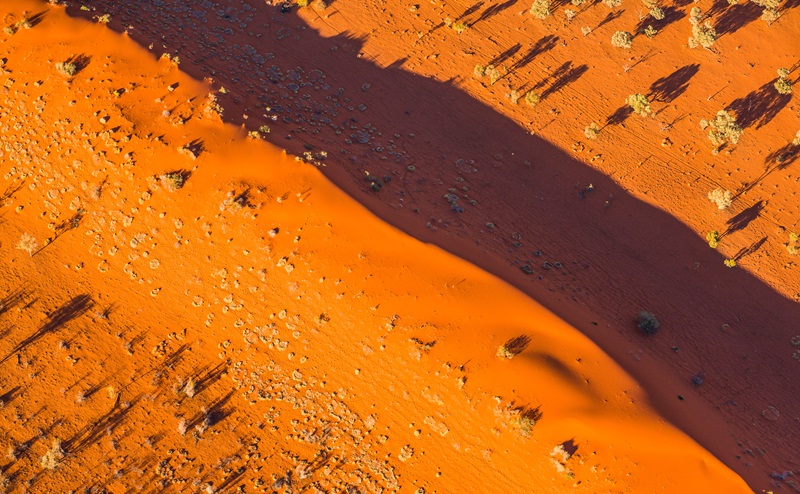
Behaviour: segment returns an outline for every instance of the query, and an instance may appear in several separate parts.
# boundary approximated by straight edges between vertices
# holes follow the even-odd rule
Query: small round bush
[[[658,330],[660,325],[655,315],[649,312],[643,311],[637,315],[636,322],[637,326],[643,333],[647,335],[651,335],[656,334]]]

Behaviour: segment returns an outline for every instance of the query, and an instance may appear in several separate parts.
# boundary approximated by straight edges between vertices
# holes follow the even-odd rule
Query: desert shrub
[[[584,4],[586,0],[571,0],[571,4],[574,6],[580,6]]]
[[[509,94],[509,98],[512,104],[516,105],[521,97],[521,93],[519,91],[519,90],[513,89],[515,90],[511,90]]]
[[[160,179],[164,182],[167,189],[171,191],[179,190],[185,185],[186,179],[186,173],[182,171],[172,171],[161,175]]]
[[[737,266],[737,263],[735,259],[725,259],[723,262],[726,267],[733,268]]]
[[[795,136],[795,137],[792,142],[793,145],[796,146],[800,146],[800,131],[798,131]]]
[[[537,416],[534,411],[524,410],[519,412],[519,414],[511,420],[511,423],[523,437],[530,437],[533,429],[537,421]]]
[[[659,5],[659,1],[657,0],[642,0],[642,2],[647,9],[651,10],[658,7]]]
[[[30,256],[34,255],[38,248],[38,243],[35,238],[31,235],[27,233],[23,233],[16,247],[20,250],[27,252]]]
[[[587,36],[592,32],[592,28],[588,26],[586,26],[581,28],[581,33],[584,35],[582,36]]]
[[[610,8],[614,8],[618,7],[622,4],[622,0],[602,0],[602,1],[606,6]]]
[[[730,191],[717,188],[708,193],[708,199],[717,206],[720,211],[726,209],[731,206],[732,200],[732,194]]]
[[[648,25],[643,32],[644,32],[645,36],[649,38],[653,38],[658,32],[659,31],[652,26],[653,25]]]
[[[755,4],[763,8],[768,9],[777,9],[779,5],[780,1],[781,0],[752,0]]]
[[[660,326],[660,324],[655,315],[649,312],[645,311],[641,311],[638,315],[636,319],[636,324],[639,330],[641,331],[646,335],[652,335],[656,334]]]
[[[486,67],[485,66],[480,64],[476,64],[473,70],[473,73],[476,77],[480,78],[484,76],[485,74]]]
[[[487,65],[484,70],[485,75],[489,76],[491,86],[495,83],[500,79],[502,75],[500,71],[493,65]]]
[[[550,0],[535,0],[532,5],[530,10],[530,14],[540,19],[544,19],[551,15],[550,6]]]
[[[789,69],[785,68],[778,68],[777,73],[779,78],[787,78],[791,74],[790,73]]]
[[[587,139],[595,139],[599,134],[600,130],[598,126],[594,123],[590,123],[584,130],[584,133]]]
[[[311,0],[296,0],[296,4],[300,7],[305,7],[309,5],[310,1]]]
[[[319,10],[325,10],[328,6],[328,4],[326,0],[315,0],[313,4],[314,8],[318,9]]]
[[[51,449],[46,452],[40,459],[40,463],[43,468],[50,470],[56,469],[65,456],[62,446],[61,440],[56,438],[53,442]]]
[[[469,26],[465,23],[461,22],[455,22],[457,23],[453,23],[450,27],[459,34],[463,33],[468,27]]]
[[[511,359],[516,355],[505,345],[500,345],[497,350],[496,355],[498,358],[503,359],[509,360]]]
[[[708,245],[712,248],[716,248],[721,238],[719,232],[715,230],[711,230],[713,231],[708,232],[706,236],[706,241],[707,239]]]
[[[626,31],[616,31],[612,36],[611,40],[611,44],[616,47],[629,49],[631,47],[633,38],[631,33]]]
[[[774,86],[778,93],[782,95],[787,95],[792,93],[792,84],[787,78],[783,77],[779,77],[777,81],[775,82]]]
[[[762,12],[761,19],[769,25],[778,20],[781,14],[777,9],[766,8]]]
[[[636,114],[643,116],[648,116],[652,114],[652,110],[650,106],[650,102],[646,95],[641,94],[637,93],[629,95],[627,99],[627,103],[632,109]]]
[[[727,143],[736,144],[744,131],[737,123],[735,118],[725,110],[720,110],[711,121],[701,120],[700,124],[702,129],[709,129],[708,137],[714,145],[719,146]]]
[[[654,7],[649,12],[652,17],[657,20],[662,20],[665,18],[665,14],[663,10],[659,7]]]
[[[794,232],[790,232],[788,237],[790,241],[786,244],[786,248],[789,254],[793,255],[797,255],[800,251],[800,246],[798,246],[798,242],[800,242],[800,235]]]
[[[531,91],[525,95],[525,103],[532,107],[537,105],[541,100],[541,96],[537,92]]]
[[[739,3],[739,0],[727,0],[727,3],[730,5],[735,5]]]
[[[689,47],[694,48],[700,46],[707,49],[711,47],[715,43],[717,36],[716,32],[712,25],[708,22],[704,23],[705,24],[693,26],[692,33],[693,31],[693,37],[689,39]]]
[[[111,19],[111,15],[107,13],[100,16],[97,16],[96,18],[98,22],[103,24],[107,24],[109,23]]]
[[[63,74],[69,77],[76,75],[78,71],[78,67],[74,62],[68,61],[60,62],[56,63],[56,69]]]
[[[567,22],[572,22],[572,20],[576,17],[577,13],[575,10],[569,9],[565,9],[564,12],[565,17]]]

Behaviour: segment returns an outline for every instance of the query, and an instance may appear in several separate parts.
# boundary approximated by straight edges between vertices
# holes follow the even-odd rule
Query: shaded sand
[[[160,60],[105,27],[67,18],[61,9],[51,8],[36,25],[3,40],[2,160],[5,185],[2,238],[3,291],[0,348],[4,488],[12,491],[215,492],[290,490],[305,492],[663,492],[749,492],[743,481],[702,448],[655,414],[636,383],[584,336],[510,286],[458,258],[409,237],[374,217],[308,166],[218,120],[208,86],[190,80],[169,61]],[[57,72],[55,64],[76,55],[77,73],[72,79]],[[17,16],[41,4],[12,0],[2,6]],[[514,359],[497,359],[497,347],[507,341]]]
[[[796,230],[796,148],[789,144],[799,125],[796,102],[771,92],[778,67],[794,67],[799,27],[797,1],[782,2],[782,18],[768,28],[753,3],[664,3],[667,16],[652,41],[638,34],[630,51],[610,46],[611,34],[622,29],[635,32],[643,5],[628,0],[617,10],[586,2],[573,24],[563,23],[565,4],[552,1],[554,15],[542,22],[528,15],[529,4],[511,1],[415,3],[369,2],[338,0],[325,10],[291,8],[288,13],[259,1],[230,4],[165,0],[136,3],[136,10],[112,1],[93,1],[94,11],[81,12],[76,5],[68,12],[87,17],[111,13],[111,29],[125,31],[155,54],[178,53],[184,70],[199,79],[212,75],[227,120],[254,130],[265,123],[273,130],[266,138],[295,153],[328,151],[323,173],[378,216],[423,241],[433,243],[510,282],[588,335],[641,383],[661,413],[744,477],[755,490],[773,489],[793,479],[785,472],[800,471],[800,456],[789,437],[800,437],[797,322],[800,312],[794,298],[800,290],[796,259],[785,250],[789,232]],[[739,144],[716,155],[698,122],[723,108],[737,111],[746,129]],[[721,35],[712,51],[688,49],[689,11],[697,5],[709,15]],[[658,337],[646,339],[635,330],[632,320],[640,310],[650,310],[663,322]],[[654,118],[626,114],[623,100],[634,91],[652,96]],[[491,62],[510,71],[495,85],[472,75],[474,66]],[[510,104],[510,89],[540,91],[543,101],[535,108]],[[719,211],[705,196],[718,186],[738,195],[729,210]],[[704,237],[712,228],[726,234],[717,250],[709,249]],[[447,16],[471,24],[460,36],[443,24]],[[587,140],[582,131],[592,120],[603,129],[596,140]],[[724,267],[725,258],[736,258],[738,269]]]

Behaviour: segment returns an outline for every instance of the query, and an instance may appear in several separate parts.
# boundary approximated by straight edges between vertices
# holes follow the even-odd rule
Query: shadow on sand
[[[403,60],[381,67],[362,51],[365,41],[346,34],[322,37],[311,27],[293,11],[249,1],[222,9],[201,7],[202,1],[119,2],[96,0],[95,8],[112,14],[111,28],[132,25],[131,36],[144,47],[157,40],[183,60],[180,68],[199,80],[210,75],[229,92],[220,96],[226,121],[253,129],[269,124],[272,142],[298,155],[308,150],[325,150],[331,155],[322,171],[335,183],[384,220],[423,241],[433,243],[506,280],[545,305],[593,339],[645,387],[658,410],[740,474],[755,488],[768,488],[768,471],[800,468],[800,460],[786,437],[800,437],[800,421],[753,422],[766,404],[782,410],[795,409],[800,388],[788,343],[797,332],[800,308],[743,269],[726,269],[722,256],[677,219],[633,197],[611,180],[460,90],[458,81],[443,82],[402,70]],[[665,100],[679,96],[696,69],[688,65],[652,90]],[[644,341],[632,322],[640,309],[657,313],[663,328],[657,338]],[[755,465],[746,469],[737,457],[736,440],[765,449]],[[702,387],[691,387],[690,375],[698,369],[715,369]],[[629,347],[646,347],[648,359],[630,359]],[[363,179],[367,171],[371,177],[389,177],[378,187]],[[565,82],[585,72],[581,66],[568,73]],[[522,265],[534,266],[535,276],[520,271]],[[709,414],[703,421],[691,410],[701,410]],[[69,13],[81,15],[76,5]],[[735,223],[746,226],[748,217]],[[688,398],[676,400],[679,391]]]

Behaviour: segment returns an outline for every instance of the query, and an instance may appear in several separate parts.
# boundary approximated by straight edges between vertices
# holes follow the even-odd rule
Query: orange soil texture
[[[755,485],[768,486],[767,472],[796,465],[796,419],[790,416],[797,385],[789,335],[795,306],[743,271],[729,271],[686,230],[635,200],[589,168],[578,181],[571,157],[541,143],[511,171],[503,164],[525,132],[440,82],[426,82],[395,68],[401,98],[384,78],[338,91],[349,75],[374,75],[383,69],[355,55],[360,41],[305,33],[306,20],[259,3],[232,7],[157,1],[124,15],[125,5],[101,1],[93,15],[112,11],[112,28],[130,29],[142,45],[166,37],[151,53],[104,26],[66,17],[62,8],[31,1],[3,2],[7,25],[28,15],[32,25],[2,39],[4,99],[2,107],[4,198],[2,340],[2,428],[9,454],[1,468],[6,488],[45,492],[90,489],[113,492],[251,491],[352,492],[748,492],[740,477],[656,414],[647,399]],[[266,124],[290,138],[283,143],[312,162],[383,217],[492,271],[540,298],[583,329],[647,386],[650,396],[591,341],[512,287],[450,254],[400,233],[348,198],[315,169],[220,121],[214,94],[224,80],[223,118],[256,130]],[[535,255],[528,220],[565,238],[539,248],[574,245],[553,259],[534,289],[510,260]],[[660,319],[676,333],[644,341],[607,328],[630,328],[631,300],[657,306]],[[486,213],[442,194],[462,194],[466,187],[498,193]],[[495,162],[473,163],[468,153],[455,159],[453,149],[489,145],[496,138]],[[286,51],[336,65],[274,66],[274,59]],[[707,383],[695,390],[677,379],[698,370],[697,359],[708,359]],[[384,112],[404,131],[387,132],[363,117]],[[179,55],[188,73],[216,81],[195,82],[159,54]],[[586,238],[609,259],[597,261],[574,247]],[[358,152],[321,147],[335,132]],[[439,115],[465,122],[487,118],[449,134]],[[336,126],[318,99],[342,104]],[[73,58],[75,76],[60,74],[55,64]],[[543,183],[568,190],[561,198],[531,185]],[[564,169],[537,168],[537,160],[563,161]],[[504,342],[516,356],[508,361],[495,355]],[[737,442],[752,456],[733,461]],[[263,99],[256,79],[276,93]],[[450,170],[425,170],[439,160]],[[496,173],[472,179],[485,166]],[[584,215],[577,231],[564,230]],[[443,219],[457,205],[466,211]],[[630,286],[616,291],[623,275]],[[702,287],[709,279],[726,286]]]

